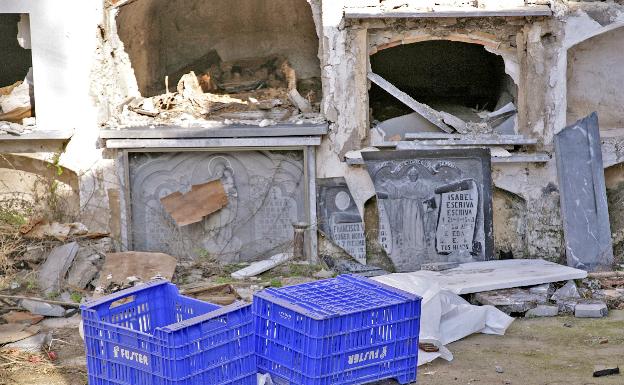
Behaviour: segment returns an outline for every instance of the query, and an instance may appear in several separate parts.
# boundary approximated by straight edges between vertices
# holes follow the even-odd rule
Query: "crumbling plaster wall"
[[[362,212],[365,201],[375,194],[364,168],[348,168],[342,161],[346,152],[360,149],[368,143],[368,111],[361,107],[368,105],[366,72],[369,68],[369,54],[398,45],[436,39],[445,39],[480,44],[490,51],[503,56],[506,64],[506,71],[518,85],[519,133],[538,139],[537,151],[553,152],[553,136],[566,125],[567,63],[567,49],[595,35],[615,28],[621,18],[620,5],[612,3],[572,3],[557,0],[550,2],[555,14],[552,18],[514,18],[403,20],[374,20],[359,22],[346,21],[341,17],[345,1],[325,1],[320,5],[322,28],[321,45],[324,93],[323,110],[330,123],[330,133],[324,140],[318,154],[319,160],[318,173],[320,177],[345,176]],[[563,254],[563,231],[559,208],[556,166],[554,159],[544,164],[507,164],[493,166],[493,178],[495,186],[515,194],[527,203],[526,234],[527,256],[559,260]]]

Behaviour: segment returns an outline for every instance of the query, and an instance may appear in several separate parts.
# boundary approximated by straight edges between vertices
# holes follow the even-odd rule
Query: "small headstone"
[[[555,148],[565,242],[568,265],[577,268],[591,271],[601,268],[611,268],[614,259],[607,201],[598,117],[595,112],[589,116],[575,123],[555,135]]]
[[[77,242],[72,242],[55,248],[51,251],[46,260],[39,270],[38,275],[38,283],[40,288],[47,294],[54,292],[58,292],[61,288],[68,270],[71,266],[74,259],[78,251],[79,247]]]
[[[327,235],[333,242],[344,250],[355,259],[362,264],[366,264],[366,244],[364,232],[364,224],[360,213],[347,184],[345,179],[341,177],[338,178],[317,179],[317,191],[318,217],[319,229]]]
[[[419,270],[423,264],[442,262],[467,262],[487,260],[493,253],[491,158],[489,150],[472,149],[468,150],[447,150],[425,151],[420,150],[365,152],[362,155],[376,190],[380,225],[380,242],[399,272]]]
[[[558,306],[546,305],[538,305],[537,307],[529,310],[525,313],[525,317],[529,318],[542,317],[553,317],[558,315],[559,311]]]
[[[25,309],[34,314],[42,315],[46,317],[61,317],[65,316],[65,310],[62,306],[54,305],[47,303],[25,299],[20,301],[20,306]]]
[[[608,309],[606,304],[602,303],[590,304],[586,304],[580,303],[575,306],[574,314],[576,318],[602,318],[608,316]]]

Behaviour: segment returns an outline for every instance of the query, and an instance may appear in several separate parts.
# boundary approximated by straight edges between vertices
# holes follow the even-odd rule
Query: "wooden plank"
[[[190,192],[183,194],[180,192],[175,192],[167,196],[160,199],[165,211],[169,213],[178,226],[185,226],[190,224],[199,222],[206,216],[219,210],[228,203],[228,198],[221,180],[215,180],[203,184],[193,185]]]
[[[479,9],[477,8],[453,9],[434,7],[432,11],[424,10],[408,10],[386,11],[378,7],[356,8],[347,8],[345,11],[345,18],[350,19],[370,19],[399,18],[453,18],[457,17],[465,18],[488,17],[547,17],[552,16],[552,11],[549,6],[544,5],[542,6],[531,6],[502,9]]]
[[[269,138],[224,138],[202,139],[110,139],[106,141],[106,147],[112,149],[129,149],[152,148],[211,148],[234,147],[289,147],[312,146],[319,146],[321,142],[321,137],[273,137]]]
[[[152,128],[146,126],[142,127],[125,128],[117,130],[100,130],[100,138],[105,139],[147,139],[190,138],[219,138],[270,137],[303,136],[325,135],[328,131],[328,124],[304,124],[300,125],[290,124],[279,124],[273,126],[265,127],[242,125],[220,125],[212,127],[205,127],[183,128],[177,126],[163,125],[156,126]]]
[[[379,75],[369,72],[368,77],[371,81],[386,91],[429,121],[445,132],[450,133],[455,132],[452,128],[445,124],[442,117],[439,112],[428,106],[417,101],[406,93],[402,91]]]

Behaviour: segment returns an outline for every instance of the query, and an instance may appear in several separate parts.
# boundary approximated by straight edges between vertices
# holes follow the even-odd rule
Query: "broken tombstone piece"
[[[41,352],[44,345],[46,343],[51,339],[50,335],[46,333],[40,333],[34,336],[9,344],[4,346],[5,348],[18,350],[22,352],[31,353],[37,353]]]
[[[271,269],[282,264],[292,258],[292,253],[279,253],[266,260],[255,262],[248,266],[235,272],[231,273],[231,277],[235,279],[243,279],[253,277]]]
[[[574,312],[575,318],[602,318],[608,316],[608,309],[605,303],[580,303],[575,306]]]
[[[164,208],[172,217],[178,226],[183,226],[199,222],[206,216],[224,207],[228,202],[228,198],[221,180],[215,180],[206,183],[192,186],[190,192],[183,194],[179,191],[160,199]]]
[[[86,258],[82,257],[80,258],[76,258],[71,268],[68,273],[66,281],[67,286],[72,288],[81,290],[85,288],[93,279],[100,270],[88,259],[90,256]]]
[[[55,305],[44,302],[35,301],[33,300],[25,299],[20,301],[20,307],[21,307],[27,310],[31,313],[41,315],[47,317],[61,317],[65,316],[65,309],[59,305]]]
[[[555,136],[555,147],[566,252],[568,265],[590,271],[599,269],[610,268],[613,262],[613,251],[606,192],[598,117],[595,112],[589,116],[564,129]]]
[[[547,296],[551,295],[553,290],[552,285],[549,283],[545,283],[547,284],[544,284],[532,287],[529,288],[529,292],[532,294],[535,294]]]
[[[75,241],[70,243],[56,247],[51,251],[46,260],[39,270],[38,275],[38,281],[39,287],[43,290],[46,295],[55,292],[59,292],[64,282],[65,277],[78,251],[79,247]]]
[[[333,242],[344,250],[357,261],[363,264],[366,264],[366,246],[363,221],[345,179],[341,177],[335,178],[317,179],[318,228],[330,238]]]
[[[550,300],[557,301],[567,299],[576,299],[581,298],[577,287],[574,281],[570,280],[562,287],[555,291]]]
[[[473,298],[479,303],[483,305],[491,305],[508,314],[517,313],[524,313],[531,309],[535,308],[540,304],[545,304],[548,297],[529,293],[530,292],[527,290],[516,288],[500,290],[476,293]]]

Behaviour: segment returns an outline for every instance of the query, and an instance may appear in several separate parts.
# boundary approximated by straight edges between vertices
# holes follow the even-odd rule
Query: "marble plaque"
[[[363,221],[346,182],[345,178],[326,178],[317,180],[317,193],[318,219],[319,229],[325,233],[331,240],[362,264],[366,264],[366,246]]]
[[[600,132],[597,113],[593,114],[564,129],[555,136],[555,145],[557,166],[567,261],[569,266],[590,271],[597,270],[610,269],[614,258],[602,158]]]
[[[376,189],[380,219],[380,241],[399,272],[418,270],[423,263],[481,261],[491,259],[493,254],[492,203],[492,188],[489,150],[481,149],[470,150],[402,151],[363,153],[363,157]]]
[[[293,244],[293,222],[308,222],[305,206],[305,185],[303,153],[299,151],[229,151],[222,152],[136,153],[129,153],[129,166],[131,209],[131,236],[134,250],[157,252],[162,252],[178,257],[210,257],[226,263],[251,260]],[[174,192],[188,193],[192,186],[220,178],[228,198],[228,204],[218,211],[209,215],[199,222],[179,228],[162,206],[160,199]]]

